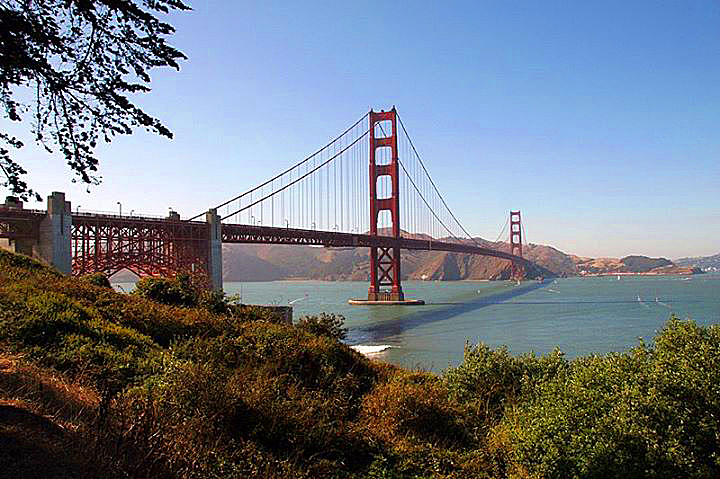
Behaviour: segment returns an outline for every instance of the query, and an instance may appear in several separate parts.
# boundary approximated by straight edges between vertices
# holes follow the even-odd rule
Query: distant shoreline
[[[700,271],[680,272],[625,272],[613,273],[609,272],[605,273],[594,273],[580,274],[574,277],[591,277],[614,276],[690,276],[707,273],[701,270]],[[567,277],[573,277],[572,275]]]

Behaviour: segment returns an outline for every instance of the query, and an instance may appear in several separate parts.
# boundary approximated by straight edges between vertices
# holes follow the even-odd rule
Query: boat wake
[[[306,293],[304,296],[287,302],[289,303],[287,304],[291,305],[297,302],[301,301],[305,299],[307,299],[308,295]]]
[[[665,307],[669,309],[672,309],[671,306],[661,301],[656,297],[656,303]]]
[[[392,347],[389,345],[355,345],[350,347],[363,355],[368,356],[378,354],[384,352]]]
[[[644,303],[639,295],[637,296],[637,300],[639,303],[640,304],[646,308],[650,309],[649,308],[649,306],[645,303]]]

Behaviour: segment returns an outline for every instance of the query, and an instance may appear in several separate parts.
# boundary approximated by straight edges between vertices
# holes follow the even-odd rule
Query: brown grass
[[[0,353],[0,404],[19,406],[35,414],[49,418],[54,422],[62,425],[67,428],[76,429],[79,423],[90,421],[95,417],[99,403],[98,394],[91,388],[83,385],[78,382],[71,382],[61,375],[54,371],[37,367],[24,361],[21,355],[4,353]]]

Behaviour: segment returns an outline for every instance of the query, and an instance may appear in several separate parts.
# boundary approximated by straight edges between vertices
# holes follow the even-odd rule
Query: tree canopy
[[[99,160],[93,153],[99,140],[110,142],[113,136],[131,134],[135,128],[141,128],[171,139],[173,133],[157,119],[145,112],[130,100],[132,94],[150,92],[150,69],[157,67],[179,68],[178,62],[186,58],[184,54],[166,42],[175,29],[158,17],[174,10],[191,10],[182,0],[0,0],[0,101],[5,119],[15,122],[29,121],[33,139],[50,153],[61,153],[79,180],[89,185],[100,183],[97,171]],[[23,147],[23,142],[9,133],[6,127],[0,127],[0,169],[4,175],[0,184],[22,199],[39,196],[25,181],[26,170],[12,157],[12,152]]]

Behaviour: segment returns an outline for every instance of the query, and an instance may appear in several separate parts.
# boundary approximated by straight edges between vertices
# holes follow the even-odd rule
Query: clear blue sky
[[[195,11],[170,18],[178,30],[172,42],[190,57],[179,72],[158,70],[153,76],[153,92],[137,101],[167,124],[176,135],[172,142],[141,131],[99,149],[103,184],[86,193],[84,187],[70,184],[71,174],[60,159],[51,162],[41,150],[28,147],[22,155],[34,186],[45,194],[60,189],[81,209],[117,210],[117,200],[128,210],[164,214],[170,206],[188,217],[263,181],[316,149],[369,110],[396,105],[439,188],[470,233],[494,240],[512,208],[522,210],[528,240],[586,256],[660,255],[672,258],[720,253],[720,3],[713,1],[621,1],[325,2],[261,2],[189,0]]]

